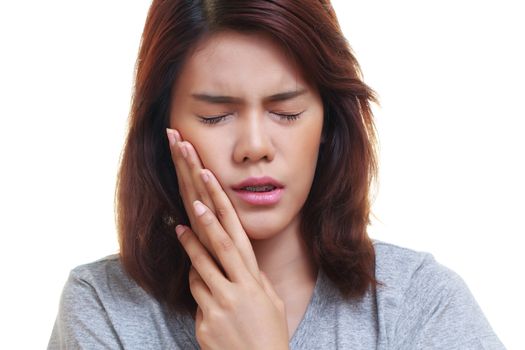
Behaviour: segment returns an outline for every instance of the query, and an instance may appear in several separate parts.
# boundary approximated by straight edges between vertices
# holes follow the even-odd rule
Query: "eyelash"
[[[230,114],[229,112],[228,114],[226,114],[214,117],[209,117],[207,118],[203,116],[198,116],[201,120],[202,123],[207,124],[217,124]],[[303,112],[299,112],[301,113],[293,114],[286,114],[274,113],[272,114],[278,115],[281,120],[284,120],[290,122],[294,121],[300,118],[300,117]]]

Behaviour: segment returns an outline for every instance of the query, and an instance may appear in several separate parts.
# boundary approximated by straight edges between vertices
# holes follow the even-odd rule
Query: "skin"
[[[183,227],[187,241],[180,239],[194,266],[189,276],[193,294],[199,305],[196,321],[198,340],[204,348],[236,348],[287,348],[288,342],[305,312],[314,287],[317,270],[300,237],[300,211],[310,191],[316,166],[323,122],[323,106],[318,90],[307,84],[300,70],[284,53],[281,47],[270,38],[261,34],[247,34],[228,31],[215,34],[202,40],[186,62],[173,89],[168,135],[184,204],[190,218],[191,228]],[[272,177],[284,185],[284,196],[273,206],[257,206],[245,203],[231,187],[250,176],[266,176]],[[195,98],[199,94],[231,96],[237,100],[226,103],[212,103]],[[272,102],[267,97],[284,92],[299,92],[295,97]],[[205,214],[198,217],[194,205],[196,199],[205,205]],[[202,123],[202,118],[225,116],[215,124]],[[299,119],[287,120],[283,115],[298,114]],[[208,182],[203,180],[202,173],[208,174]],[[257,317],[257,321],[245,319],[249,316]],[[220,320],[210,316],[221,314]],[[269,337],[276,343],[268,344]],[[233,302],[224,304],[224,298]]]

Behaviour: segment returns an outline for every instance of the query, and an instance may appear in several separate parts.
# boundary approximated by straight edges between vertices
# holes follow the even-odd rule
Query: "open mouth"
[[[276,186],[272,185],[261,185],[257,186],[247,186],[240,189],[241,190],[252,192],[267,192],[272,191],[276,189]]]
[[[263,176],[261,177],[252,177],[248,178],[236,185],[232,186],[233,189],[240,199],[249,204],[258,206],[265,205],[272,205],[278,203],[282,196],[284,191],[284,186],[278,181],[268,176]]]

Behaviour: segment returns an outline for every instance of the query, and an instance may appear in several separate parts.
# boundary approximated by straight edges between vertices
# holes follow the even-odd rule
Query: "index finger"
[[[201,174],[203,181],[206,185],[206,188],[215,207],[215,213],[220,223],[224,229],[231,237],[233,241],[238,248],[241,255],[248,269],[255,278],[259,280],[259,267],[250,241],[245,231],[231,202],[218,181],[211,171],[208,169],[202,169]]]
[[[201,182],[197,173],[202,167],[197,155],[190,151],[186,146],[187,142],[183,143],[182,138],[178,131],[174,129],[166,128],[172,160],[176,173],[179,191],[185,209],[190,222],[190,226],[194,227],[196,219],[193,214],[192,203],[194,200],[199,199],[208,205],[214,211],[213,203],[209,197],[204,185]],[[204,245],[208,248],[211,248],[206,237],[199,236]],[[214,253],[210,250],[213,255]]]
[[[198,200],[193,202],[194,212],[197,217],[197,225],[199,229],[204,235],[208,237],[213,249],[219,260],[221,265],[229,278],[233,282],[242,282],[258,279],[258,274],[254,276],[248,269],[245,262],[241,256],[233,240],[224,229],[210,209]]]
[[[227,283],[227,276],[221,271],[219,267],[212,258],[207,250],[190,228],[183,225],[178,225],[175,229],[179,240],[191,261],[192,265],[199,274],[210,290],[212,294],[216,294],[222,290],[225,290]]]

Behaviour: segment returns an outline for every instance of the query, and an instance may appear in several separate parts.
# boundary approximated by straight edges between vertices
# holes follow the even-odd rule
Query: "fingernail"
[[[209,177],[206,171],[206,170],[203,169],[201,173],[200,174],[201,177],[204,182],[207,183],[209,181]]]
[[[168,128],[166,128],[166,130],[169,136],[170,134],[174,136],[176,141],[181,141],[181,137],[178,131],[174,129]]]
[[[188,154],[187,150],[185,146],[182,142],[179,142],[177,143],[182,154],[184,158],[187,158]]]
[[[198,216],[200,216],[204,214],[206,210],[206,207],[199,201],[197,200],[193,202],[194,210],[195,214]]]
[[[178,238],[180,238],[180,237],[185,231],[185,227],[182,225],[177,225],[175,228],[176,233]]]
[[[174,145],[176,141],[174,136],[173,131],[172,129],[166,128],[166,131],[169,142],[169,143],[172,147]]]

